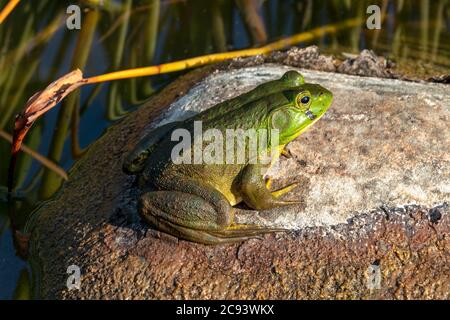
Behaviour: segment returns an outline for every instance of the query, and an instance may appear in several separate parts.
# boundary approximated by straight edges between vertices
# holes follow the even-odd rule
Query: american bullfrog
[[[279,197],[293,189],[297,184],[289,185],[277,191],[270,191],[270,179],[265,179],[265,172],[285,151],[284,147],[317,121],[328,109],[332,101],[332,93],[318,84],[305,83],[303,76],[295,71],[288,71],[279,79],[267,82],[246,93],[214,106],[183,121],[169,123],[156,128],[143,138],[124,160],[123,168],[126,173],[138,175],[138,184],[142,193],[138,202],[138,210],[145,220],[156,228],[179,238],[206,244],[217,244],[244,240],[266,232],[281,231],[263,226],[234,223],[235,214],[244,214],[249,211],[235,206],[241,202],[251,209],[260,210],[269,210],[274,207],[292,204],[296,201],[283,201]],[[228,141],[217,144],[212,155],[231,152],[233,156],[222,162],[192,161],[192,154],[207,150],[213,139],[199,138],[198,125],[201,124],[200,137],[208,131],[213,133],[215,143],[221,137],[227,137],[228,132],[257,132],[258,141],[256,153],[249,149],[256,145],[250,141],[251,134],[237,143],[227,145]],[[184,133],[191,137],[182,142],[185,148],[180,152],[180,140]],[[269,161],[263,161],[261,154],[268,155]]]

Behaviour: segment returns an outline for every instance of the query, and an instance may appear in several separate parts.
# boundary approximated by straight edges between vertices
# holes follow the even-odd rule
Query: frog
[[[154,129],[144,136],[125,158],[123,164],[123,171],[128,174],[137,176],[136,180],[140,191],[137,206],[140,216],[154,228],[177,238],[208,245],[224,244],[243,241],[266,233],[288,231],[282,228],[269,227],[255,223],[237,223],[236,215],[243,215],[256,211],[271,214],[271,210],[277,207],[300,204],[301,200],[282,200],[283,196],[298,186],[296,182],[274,191],[270,190],[272,181],[266,174],[268,169],[283,155],[289,157],[286,145],[312,126],[323,116],[332,103],[333,94],[319,84],[307,83],[301,73],[295,70],[289,70],[277,79],[265,82],[245,93],[215,105],[184,120],[167,123]],[[173,138],[177,129],[195,135],[195,126],[198,122],[202,124],[202,133],[211,128],[226,136],[226,130],[254,130],[260,132],[277,132],[276,139],[267,134],[260,137],[267,142],[258,153],[250,158],[248,140],[244,140],[244,145],[232,147],[234,151],[244,153],[243,161],[227,163],[210,163],[180,162],[173,151],[181,141]],[[269,154],[269,161],[257,161],[263,150],[265,155]],[[185,144],[193,150],[195,138]],[[199,146],[204,147],[206,142],[202,141]]]

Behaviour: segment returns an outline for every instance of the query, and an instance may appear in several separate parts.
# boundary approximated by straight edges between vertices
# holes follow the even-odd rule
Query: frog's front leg
[[[293,184],[272,193],[268,188],[270,185],[270,179],[267,184],[264,180],[263,174],[265,166],[258,164],[248,164],[242,171],[240,179],[240,188],[244,202],[253,209],[262,210],[268,209],[279,206],[301,203],[301,201],[285,201],[277,199],[278,197],[294,188],[297,184]]]

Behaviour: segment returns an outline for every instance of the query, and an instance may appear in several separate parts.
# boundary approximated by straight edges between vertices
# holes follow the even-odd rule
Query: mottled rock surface
[[[386,78],[392,77],[392,72],[387,68],[388,62],[384,57],[380,57],[375,54],[372,50],[363,50],[358,56],[347,59],[342,63],[338,66],[337,71],[341,73],[349,74],[353,75],[366,76]]]
[[[293,180],[299,181],[301,186],[287,196],[303,200],[305,205],[276,211],[270,217],[253,214],[239,219],[257,219],[266,224],[290,227],[292,232],[274,234],[232,245],[208,246],[182,241],[148,228],[140,219],[135,210],[137,193],[133,178],[121,173],[121,161],[142,135],[157,123],[181,118],[252,88],[261,82],[278,77],[290,67],[272,64],[256,65],[265,61],[262,57],[237,63],[248,67],[234,70],[230,65],[212,66],[191,72],[170,85],[147,104],[110,129],[71,170],[71,177],[54,199],[40,208],[30,226],[32,230],[31,253],[34,268],[39,276],[37,293],[44,298],[245,298],[268,299],[356,298],[449,298],[450,274],[449,254],[450,208],[450,133],[448,128],[450,99],[449,90],[445,85],[413,83],[387,79],[365,78],[313,71],[303,71],[306,81],[319,83],[333,92],[336,99],[329,111],[314,127],[289,145],[293,158],[282,160],[277,170],[270,173],[275,179],[275,187]],[[81,290],[66,289],[67,267],[73,264],[80,266],[82,273]]]

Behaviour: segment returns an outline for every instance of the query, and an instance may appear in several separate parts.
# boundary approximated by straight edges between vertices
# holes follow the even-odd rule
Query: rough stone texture
[[[368,76],[386,78],[392,77],[392,73],[386,68],[388,63],[384,57],[379,57],[371,50],[363,50],[360,55],[359,55],[354,58],[350,58],[344,61],[337,69],[338,72],[347,74],[363,76]]]
[[[438,83],[441,83],[450,84],[450,74],[446,74],[448,75],[444,75],[432,77],[427,81]]]
[[[186,116],[198,106],[195,99],[208,99],[200,106],[205,107],[249,89],[259,83],[279,76],[287,67],[279,65],[251,66],[265,61],[263,57],[231,63],[249,66],[246,70],[234,70],[229,65],[213,66],[192,72],[173,83],[141,109],[125,118],[92,146],[86,156],[70,171],[71,178],[52,201],[46,203],[37,211],[29,225],[32,231],[31,252],[32,264],[38,278],[37,294],[44,298],[226,298],[287,299],[320,298],[433,298],[448,299],[450,290],[449,237],[450,226],[449,189],[449,90],[445,85],[408,83],[396,80],[363,78],[309,71],[304,72],[307,81],[320,83],[334,92],[335,100],[328,114],[290,146],[294,158],[283,160],[274,175],[278,184],[283,184],[292,179],[300,181],[302,185],[289,196],[305,199],[305,205],[294,209],[277,211],[270,217],[250,214],[250,219],[264,219],[264,223],[288,225],[296,231],[269,235],[238,244],[222,246],[208,246],[182,241],[148,228],[140,219],[135,210],[137,192],[132,178],[121,173],[121,158],[155,122]],[[66,268],[74,263],[82,268],[82,289],[68,291],[65,286],[67,277]],[[380,270],[381,282],[379,289],[368,286],[370,270]],[[157,114],[168,106],[167,110],[156,119]]]
[[[321,54],[317,46],[311,46],[306,48],[300,48],[294,47],[287,51],[278,51],[273,53],[267,58],[267,62],[273,61],[279,63],[290,66],[300,67],[307,69],[325,71],[329,72],[333,72],[337,71],[338,66],[340,63],[340,61],[331,56]]]

